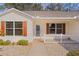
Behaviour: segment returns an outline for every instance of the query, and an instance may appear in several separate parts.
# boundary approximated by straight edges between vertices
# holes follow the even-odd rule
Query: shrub
[[[15,45],[15,42],[12,42],[12,45]]]
[[[11,44],[11,41],[7,40],[3,42],[3,45],[7,45]]]
[[[1,38],[0,41],[0,45],[9,45],[11,42],[9,40],[3,41]]]
[[[1,38],[0,40],[0,45],[3,45],[3,41],[4,42]]]
[[[16,43],[19,45],[28,45],[28,40],[20,40]]]
[[[79,50],[71,50],[73,51],[69,51],[67,54],[67,56],[79,56]]]

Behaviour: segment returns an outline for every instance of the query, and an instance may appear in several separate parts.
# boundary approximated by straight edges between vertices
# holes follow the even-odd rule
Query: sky
[[[64,6],[65,8],[63,9],[71,8],[73,10],[79,10],[79,3],[72,3],[74,4],[69,5],[71,4],[64,4],[63,8]]]
[[[0,10],[0,14],[4,12],[4,10]],[[3,6],[4,4],[5,3],[0,3],[0,6]]]
[[[48,3],[44,3],[41,5],[45,8],[47,5],[48,7]]]

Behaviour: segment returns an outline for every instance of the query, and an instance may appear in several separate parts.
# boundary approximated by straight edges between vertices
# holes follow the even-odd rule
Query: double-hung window
[[[17,21],[13,22],[15,21],[6,21],[6,35],[22,35],[23,33],[23,27],[22,29],[23,25],[22,23],[24,22],[19,21],[15,22]]]
[[[13,30],[14,30],[13,26],[13,22],[12,21],[8,22],[7,20],[6,25],[6,35],[13,35]]]
[[[23,33],[22,22],[15,22],[15,35],[22,35]]]

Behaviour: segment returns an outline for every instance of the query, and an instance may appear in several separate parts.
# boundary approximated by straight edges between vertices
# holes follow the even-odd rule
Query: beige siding
[[[69,29],[68,27],[69,30],[68,31],[71,36],[72,39],[78,41],[79,41],[79,20],[74,20],[70,22],[69,23]]]
[[[65,23],[66,25],[66,34],[70,34],[68,32],[68,26],[67,28],[68,24],[69,21],[61,20],[35,20],[33,21],[34,27],[33,26],[34,30],[33,33],[34,31],[34,36],[35,34],[35,28],[36,24],[40,25],[41,27],[41,35],[46,35],[46,23]]]
[[[62,20],[34,20],[33,25],[34,23],[34,28],[33,26],[34,30],[33,33],[34,31],[34,36],[35,34],[35,25],[38,24],[41,26],[41,36],[46,35],[46,23],[65,23],[66,25],[66,33],[65,34],[71,38],[73,40],[79,41],[79,20],[68,20],[70,21]]]

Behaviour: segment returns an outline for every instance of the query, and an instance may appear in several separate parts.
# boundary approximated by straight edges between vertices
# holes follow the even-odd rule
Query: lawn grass
[[[79,56],[79,50],[71,50],[73,51],[69,51],[67,54],[67,56]]]

